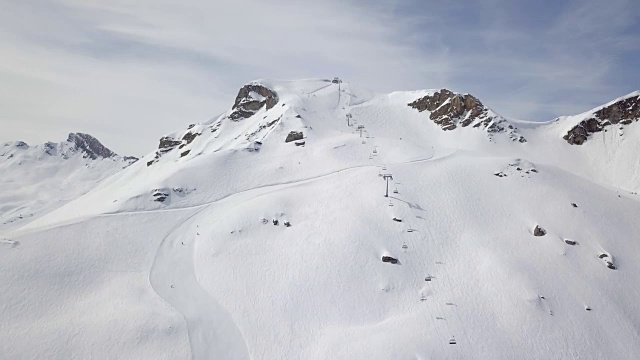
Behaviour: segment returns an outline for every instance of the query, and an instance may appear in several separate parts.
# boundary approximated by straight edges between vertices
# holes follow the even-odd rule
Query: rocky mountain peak
[[[616,125],[622,127],[638,121],[640,118],[640,94],[633,93],[612,103],[592,112],[589,116],[570,129],[562,138],[572,145],[580,145],[587,141],[591,134],[602,131],[607,131],[606,128]]]
[[[230,119],[235,121],[252,116],[265,105],[267,111],[277,104],[279,100],[276,92],[260,84],[247,84],[240,89],[233,105],[231,114],[229,116]]]
[[[106,147],[102,144],[94,137],[88,134],[82,133],[70,133],[67,139],[68,142],[74,144],[77,149],[82,151],[85,155],[85,156],[94,160],[101,158],[111,158],[118,155]]]
[[[509,133],[511,140],[523,143],[527,140],[518,133],[516,128],[500,116],[492,112],[477,98],[469,94],[461,94],[455,93],[447,89],[442,89],[420,98],[407,105],[421,112],[426,111],[430,111],[430,119],[436,124],[446,131],[453,130],[459,126],[464,127],[471,125],[475,128],[485,129],[488,133]]]

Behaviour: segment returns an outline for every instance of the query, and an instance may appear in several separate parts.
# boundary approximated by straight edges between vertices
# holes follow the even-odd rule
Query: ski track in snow
[[[203,208],[235,195],[241,194],[256,190],[282,185],[290,185],[303,183],[320,179],[337,174],[341,172],[360,168],[375,167],[379,167],[383,165],[369,164],[352,166],[336,170],[323,174],[301,179],[283,182],[266,184],[232,193],[224,195],[217,199],[201,204],[189,206],[166,209],[126,211],[100,214],[96,217],[117,216],[166,212],[183,211]],[[63,221],[48,225],[31,228],[24,230],[11,231],[4,236],[22,236],[30,233],[43,231],[74,224],[85,221],[96,216],[78,217],[67,221]],[[394,163],[388,163],[387,166],[410,164],[443,159],[452,156],[459,151],[457,151],[435,158],[433,153],[428,157]]]
[[[193,232],[194,222],[203,211],[222,201],[229,201],[238,196],[252,198],[295,186],[320,180],[344,171],[375,167],[380,165],[358,165],[306,179],[276,184],[265,185],[227,195],[210,203],[185,208],[165,210],[141,211],[145,213],[163,211],[182,211],[197,210],[184,221],[173,227],[161,242],[150,273],[150,282],[156,293],[180,312],[184,317],[188,327],[190,345],[193,359],[216,359],[216,356],[224,356],[224,359],[250,359],[249,352],[242,333],[226,310],[219,305],[201,286],[195,273],[194,254],[195,241],[183,241],[181,234]],[[411,164],[433,160],[433,156],[397,163],[393,165]],[[106,214],[103,216],[117,216],[132,213],[122,213]],[[194,236],[196,240],[199,234],[196,229]]]

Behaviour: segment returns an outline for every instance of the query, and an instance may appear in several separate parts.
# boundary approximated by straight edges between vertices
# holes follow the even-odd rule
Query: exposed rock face
[[[437,91],[432,95],[427,95],[407,105],[421,112],[426,110],[430,112],[430,119],[446,131],[455,129],[459,126],[464,127],[471,125],[475,128],[485,129],[488,133],[508,133],[511,139],[523,143],[527,140],[520,135],[515,127],[507,122],[504,118],[490,113],[488,108],[483,105],[478,99],[469,94],[461,95],[446,89]]]
[[[103,145],[94,137],[88,134],[82,133],[70,133],[65,141],[57,143],[53,142],[47,142],[41,145],[37,145],[33,148],[40,148],[43,153],[49,156],[59,157],[66,160],[71,158],[77,154],[81,155],[85,159],[95,160],[108,159],[115,161],[120,161],[124,162],[125,167],[132,164],[138,160],[138,157],[128,156],[121,157]],[[22,141],[4,143],[0,146],[6,147],[10,147],[22,150],[28,150],[32,148],[26,143]],[[13,154],[9,154],[8,158],[13,157]]]
[[[67,140],[69,142],[75,144],[76,148],[84,153],[84,157],[87,158],[87,157],[95,160],[99,158],[110,158],[118,155],[112,151],[104,146],[95,138],[90,135],[82,133],[70,133]]]
[[[608,106],[594,112],[592,117],[582,121],[567,132],[562,138],[572,145],[581,145],[586,141],[591,134],[602,131],[607,127],[618,124],[621,125],[627,125],[640,119],[640,96],[633,96],[628,98],[618,101]]]
[[[396,264],[398,263],[398,259],[394,258],[390,256],[382,256],[381,260],[383,261],[381,262],[387,262],[392,264]]]
[[[533,234],[533,235],[538,237],[547,235],[546,234],[546,230],[537,225],[534,229]]]
[[[248,84],[241,88],[235,100],[229,119],[236,121],[249,117],[253,115],[265,105],[267,110],[268,110],[275,106],[279,101],[278,96],[275,92],[261,85],[255,84]]]
[[[147,162],[147,166],[150,166],[159,160],[162,155],[176,148],[181,149],[188,145],[200,135],[202,134],[198,132],[187,131],[180,140],[174,138],[169,136],[165,136],[160,139],[158,149],[156,152],[154,159]],[[182,151],[180,156],[183,157],[189,154],[190,150]],[[191,126],[190,129],[194,127]]]
[[[613,257],[608,254],[604,253],[601,253],[598,257],[598,258],[603,260],[605,264],[609,269],[616,270],[617,268],[613,261]]]
[[[167,136],[160,138],[158,150],[162,152],[166,152],[171,150],[177,146],[181,144],[181,141],[173,139],[173,138]]]
[[[303,139],[303,132],[291,131],[287,136],[285,140],[286,143]]]

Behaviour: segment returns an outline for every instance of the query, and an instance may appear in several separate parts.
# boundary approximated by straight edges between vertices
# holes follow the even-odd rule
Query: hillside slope
[[[88,134],[78,133],[71,133],[66,141],[56,143],[50,142],[40,145],[31,146],[21,141],[5,143],[0,146],[0,171],[3,175],[0,179],[0,230],[20,226],[74,199],[92,189],[102,180],[135,162],[137,159],[133,157],[121,157],[104,146],[96,139]]]
[[[629,151],[640,142],[636,121],[628,124],[619,151],[601,153],[597,136],[578,146],[565,141],[568,122],[533,124],[504,119],[472,96],[441,90],[375,94],[351,84],[320,80],[282,81],[260,80],[244,86],[230,110],[216,119],[163,137],[156,151],[100,183],[94,190],[21,227],[3,233],[0,248],[0,297],[2,314],[0,355],[7,358],[256,359],[633,359],[640,350],[640,311],[635,303],[640,294],[638,233],[640,205],[632,183],[621,177],[639,160]],[[390,175],[387,198],[384,175]]]

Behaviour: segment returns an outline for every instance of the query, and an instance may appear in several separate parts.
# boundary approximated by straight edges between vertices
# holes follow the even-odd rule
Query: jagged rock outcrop
[[[303,139],[303,132],[291,131],[287,136],[285,140],[286,143]]]
[[[249,117],[253,115],[265,105],[268,111],[279,102],[278,95],[272,90],[264,86],[257,84],[248,84],[241,88],[235,100],[229,119],[236,121]]]
[[[75,145],[76,148],[84,153],[83,157],[88,158],[95,160],[99,158],[110,158],[118,155],[100,143],[97,139],[92,136],[88,134],[82,133],[70,133],[68,136],[67,141]]]
[[[546,235],[547,231],[538,225],[537,224],[533,231],[533,235],[537,237],[544,236]]]
[[[614,125],[627,125],[640,119],[640,95],[626,98],[593,112],[593,116],[587,119],[582,121],[569,130],[562,138],[572,145],[581,145],[588,139],[591,134],[605,130],[605,128]]]
[[[104,146],[101,142],[91,135],[83,133],[69,133],[67,140],[58,143],[54,142],[47,142],[41,145],[30,146],[26,143],[22,141],[10,142],[2,145],[4,151],[0,151],[0,156],[7,156],[7,158],[12,158],[20,153],[13,153],[11,149],[18,149],[22,151],[28,151],[37,149],[47,156],[59,157],[63,159],[69,159],[79,154],[84,158],[92,160],[109,159],[116,161],[123,160],[128,166],[139,159],[132,156],[127,156],[121,157],[110,149]]]
[[[176,148],[181,149],[193,142],[202,133],[191,131],[187,131],[180,140],[174,138],[169,136],[165,136],[160,139],[158,148],[153,159],[147,162],[147,166],[150,166],[159,160],[162,155]],[[185,151],[181,152],[181,158],[189,154],[190,150]],[[193,129],[193,126],[190,126],[189,129]]]
[[[471,125],[475,128],[485,129],[489,133],[508,133],[511,139],[523,143],[527,140],[518,133],[516,128],[502,117],[492,113],[476,98],[469,94],[461,95],[446,89],[441,89],[433,94],[422,97],[407,105],[421,112],[426,111],[430,111],[430,119],[446,131],[455,129],[459,126],[466,127]]]
[[[398,264],[398,259],[390,256],[382,256],[381,260],[383,261],[381,262],[385,262],[393,264]]]

